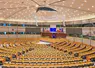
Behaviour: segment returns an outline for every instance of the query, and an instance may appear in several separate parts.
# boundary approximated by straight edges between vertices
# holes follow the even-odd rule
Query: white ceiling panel
[[[66,20],[64,21],[77,20],[86,19],[86,18],[87,17],[87,19],[89,18],[94,18],[95,16],[95,3],[94,5],[95,1],[95,0],[0,0],[0,20],[15,20],[13,21],[18,20],[19,22],[19,20],[23,22],[24,21],[36,21],[34,20],[41,21],[61,21]],[[51,12],[53,11],[40,11],[36,13],[36,11],[38,7],[49,7],[54,9],[58,11],[57,12],[55,11]],[[87,16],[89,16],[88,18]]]

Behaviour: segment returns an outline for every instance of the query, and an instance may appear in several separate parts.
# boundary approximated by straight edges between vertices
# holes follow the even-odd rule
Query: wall
[[[82,30],[83,35],[94,36],[95,36],[95,27],[83,27]]]
[[[82,28],[66,28],[66,33],[69,34],[82,34]]]
[[[9,26],[3,27],[5,26],[0,26],[0,32],[25,32],[25,28],[23,27],[13,27],[15,26],[7,27]]]
[[[39,34],[40,35],[36,34],[38,35],[32,34],[28,34],[24,35],[26,34],[22,35],[14,35],[10,34],[12,35],[0,35],[0,38],[38,38],[42,36]]]
[[[95,40],[84,39],[83,37],[83,43],[90,45],[91,44],[93,46],[95,46]],[[70,41],[82,42],[82,38],[74,37],[67,36],[67,39],[72,40]]]
[[[26,32],[30,33],[28,32],[33,33],[40,33],[41,32],[41,28],[37,27],[21,27],[17,26],[19,27],[13,26],[9,27],[11,26],[7,26],[3,27],[5,26],[0,26],[0,32],[24,32],[28,33]]]
[[[27,28],[26,27],[25,32],[29,32],[28,33],[30,32],[39,33],[41,32],[41,28]]]

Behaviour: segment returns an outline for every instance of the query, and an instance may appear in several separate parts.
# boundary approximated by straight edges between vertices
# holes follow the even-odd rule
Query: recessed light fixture
[[[37,3],[36,6],[37,7],[38,7]]]
[[[74,4],[74,2],[71,3]]]
[[[2,14],[1,12],[0,14]]]
[[[77,7],[80,9],[82,7]]]
[[[88,10],[90,10],[89,7]]]
[[[84,4],[81,4],[82,7]]]
[[[26,8],[29,9],[29,6]]]
[[[69,6],[72,7],[72,5]]]
[[[93,5],[92,8],[94,7]]]
[[[84,2],[87,2],[87,0],[84,0]]]

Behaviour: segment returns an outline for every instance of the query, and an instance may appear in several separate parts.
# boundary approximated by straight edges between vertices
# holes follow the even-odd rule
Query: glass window
[[[24,32],[21,33],[24,34]]]
[[[22,24],[23,27],[25,27],[25,24]]]
[[[8,26],[11,26],[11,24],[8,24]]]
[[[16,32],[13,32],[13,34],[16,34]]]
[[[6,23],[3,23],[3,26],[6,26]]]
[[[3,33],[6,35],[6,32]]]

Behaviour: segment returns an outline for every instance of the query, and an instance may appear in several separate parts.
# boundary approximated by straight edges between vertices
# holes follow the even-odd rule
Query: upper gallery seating
[[[7,40],[3,39],[0,43],[0,65],[4,66],[2,67],[5,68],[88,68],[86,67],[90,68],[94,68],[95,57],[94,53],[95,55],[95,48],[86,44],[81,43],[77,42],[72,42],[66,39],[59,38],[55,39],[45,38],[38,38],[32,39],[34,38],[30,39],[20,38],[18,39],[11,39]],[[36,43],[41,40],[47,41],[52,43],[50,45],[42,44],[36,44]]]

